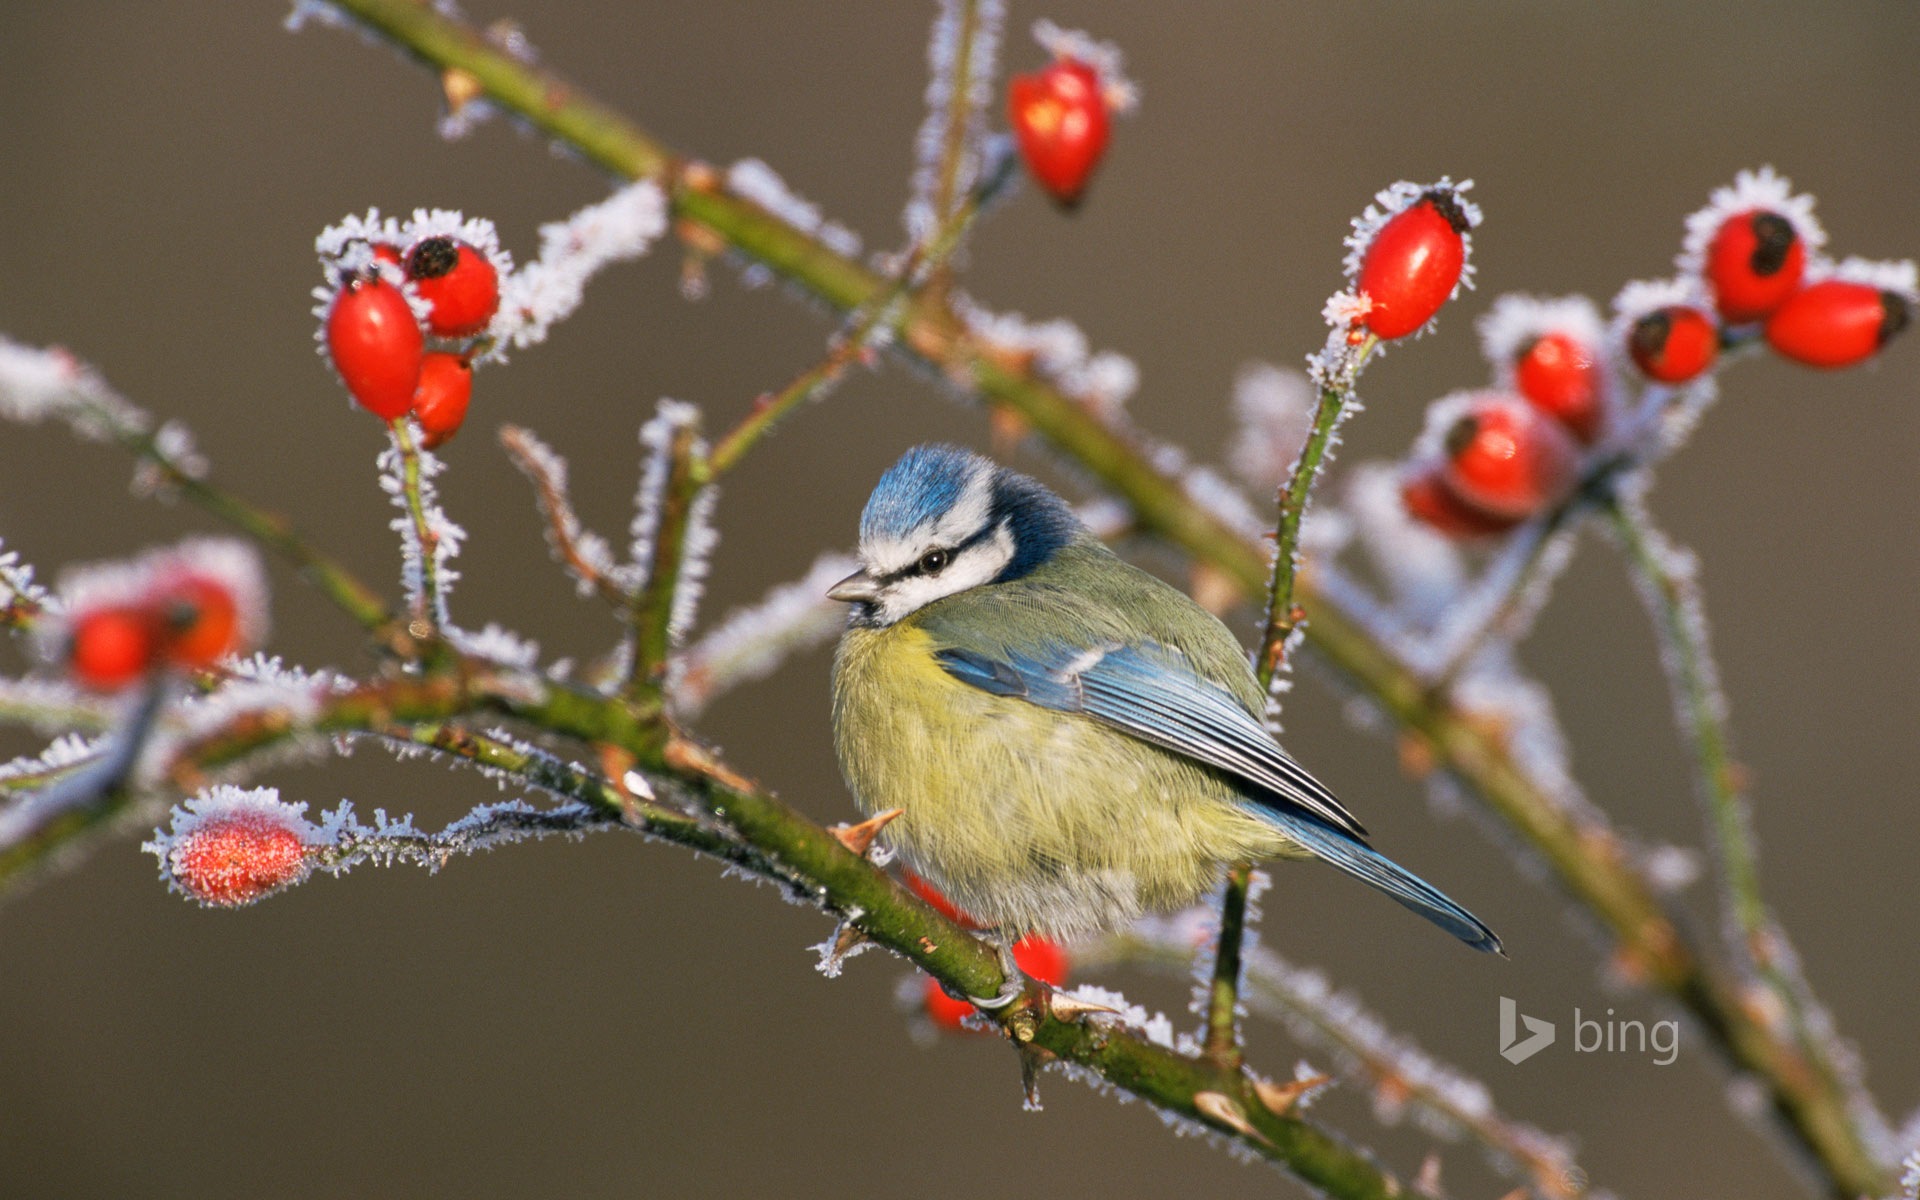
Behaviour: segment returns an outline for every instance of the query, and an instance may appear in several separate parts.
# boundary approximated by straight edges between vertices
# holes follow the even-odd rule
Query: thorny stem
[[[1304,617],[1293,601],[1298,573],[1298,543],[1311,491],[1330,449],[1358,376],[1379,340],[1370,333],[1342,359],[1340,370],[1323,379],[1309,435],[1277,500],[1276,547],[1265,620],[1255,669],[1263,691],[1271,696],[1274,678],[1285,668],[1286,646]],[[1235,1023],[1246,912],[1252,869],[1249,864],[1236,864],[1226,873],[1204,1043],[1208,1053],[1222,1063],[1237,1063],[1240,1053]]]
[[[675,429],[668,451],[668,468],[654,540],[649,574],[633,598],[631,612],[634,648],[623,693],[629,701],[657,693],[672,646],[672,625],[675,595],[682,583],[687,539],[703,477],[708,474],[701,461],[697,427],[691,423]]]
[[[402,459],[402,475],[405,504],[418,542],[421,574],[421,593],[412,599],[409,631],[417,639],[425,640],[437,637],[436,606],[441,590],[436,552],[439,536],[432,526],[423,502],[420,448],[415,443],[409,416],[403,415],[390,423],[391,434]]]
[[[520,426],[504,425],[497,436],[503,448],[533,484],[539,506],[548,519],[550,535],[556,552],[575,575],[586,582],[608,603],[624,611],[632,604],[632,598],[620,584],[600,571],[581,549],[568,525],[573,509],[560,479],[550,474],[533,447],[532,435]]]
[[[960,18],[938,173],[932,204],[935,221],[944,225],[955,219],[961,173],[970,148],[968,132],[974,113],[971,98],[974,80],[983,70],[979,60],[982,6],[996,0],[956,0]],[[928,269],[929,287],[937,294],[943,294],[950,278],[946,256],[942,257]],[[992,65],[990,61],[983,66],[990,72]]]
[[[1568,814],[1517,764],[1498,733],[1430,693],[1415,671],[1303,580],[1296,593],[1312,619],[1309,642],[1410,736],[1428,745],[1436,762],[1466,783],[1535,848],[1567,889],[1620,944],[1620,960],[1688,1006],[1735,1067],[1760,1076],[1792,1142],[1810,1156],[1833,1196],[1884,1193],[1889,1182],[1848,1114],[1846,1097],[1808,1073],[1803,1057],[1742,1007],[1738,990],[1698,955],[1624,853],[1617,835],[1593,816]],[[477,31],[415,0],[336,0],[341,11],[435,69],[457,68],[472,76],[488,99],[613,175],[663,180],[677,218],[843,311],[855,309],[886,286],[872,272],[753,205],[715,189],[690,187],[676,155],[636,126],[555,78],[495,49]],[[1014,410],[1060,451],[1133,506],[1143,530],[1159,535],[1255,591],[1266,582],[1266,556],[1187,496],[1179,481],[1156,469],[1131,434],[1096,416],[1035,374],[1030,363],[978,341],[950,309],[923,296],[900,317],[898,345],[989,403]]]
[[[1751,805],[1744,788],[1744,773],[1732,754],[1724,708],[1703,620],[1699,583],[1673,561],[1676,552],[1637,497],[1622,497],[1607,504],[1607,515],[1655,622],[1676,703],[1692,745],[1700,793],[1706,802],[1712,835],[1708,838],[1739,935],[1733,947],[1735,958],[1751,967],[1789,1021],[1803,1055],[1838,1088],[1846,1086],[1820,1038],[1811,1030],[1803,989],[1782,934],[1763,901],[1758,876],[1758,856],[1751,825]]]

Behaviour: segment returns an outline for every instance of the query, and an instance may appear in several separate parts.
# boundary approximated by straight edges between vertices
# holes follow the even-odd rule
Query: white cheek
[[[885,589],[875,609],[881,624],[892,624],[929,603],[991,581],[1011,562],[1014,551],[1013,538],[1004,525],[995,531],[993,537],[974,545],[958,556],[947,569],[936,575],[916,576],[899,580]]]

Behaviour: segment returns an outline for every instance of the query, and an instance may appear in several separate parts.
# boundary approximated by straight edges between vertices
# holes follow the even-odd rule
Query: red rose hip
[[[158,596],[157,602],[164,629],[162,650],[169,661],[192,668],[207,668],[240,647],[241,627],[238,604],[230,590],[213,580],[190,576],[167,585]]]
[[[1402,503],[1409,515],[1440,533],[1458,539],[1486,537],[1506,532],[1521,523],[1520,518],[1489,513],[1460,498],[1444,480],[1438,467],[1430,467],[1403,477],[1400,490]]]
[[[1631,357],[1642,372],[1655,381],[1672,384],[1690,380],[1710,368],[1718,357],[1719,333],[1716,325],[1706,313],[1690,306],[1671,305],[1648,312],[1634,322],[1628,334],[1628,349]]]
[[[1400,338],[1425,326],[1453,294],[1465,266],[1465,235],[1472,226],[1453,191],[1435,188],[1386,221],[1375,233],[1364,251],[1355,284],[1357,291],[1371,302],[1363,321],[1370,332],[1383,339]]]
[[[1564,498],[1577,481],[1579,456],[1573,439],[1557,422],[1515,398],[1489,394],[1477,398],[1447,432],[1444,441],[1446,460],[1441,474],[1445,484],[1461,500],[1496,517],[1523,519]]]
[[[1058,202],[1069,207],[1077,203],[1108,145],[1110,124],[1108,108],[1098,73],[1088,64],[1065,57],[1036,72],[1015,76],[1009,82],[1009,118],[1027,169]]]
[[[407,299],[396,286],[382,279],[356,276],[343,282],[325,319],[325,338],[329,356],[356,403],[384,420],[392,420],[408,412],[419,379],[424,353],[424,337]]]
[[[1516,356],[1514,363],[1514,385],[1523,397],[1540,410],[1556,418],[1583,443],[1591,444],[1600,432],[1604,416],[1602,383],[1599,366],[1591,349],[1576,338],[1564,332],[1550,332],[1531,341]]]
[[[1790,220],[1780,214],[1765,210],[1752,210],[1728,218],[1715,233],[1705,253],[1704,274],[1721,317],[1730,324],[1744,324],[1764,318],[1786,301],[1799,288],[1805,267],[1807,247]]]
[[[421,427],[424,445],[429,449],[436,448],[452,438],[461,428],[470,403],[473,373],[469,364],[459,355],[435,352],[426,355],[411,410]]]
[[[404,267],[418,294],[430,304],[428,327],[435,335],[448,338],[469,337],[486,329],[499,305],[499,278],[493,263],[468,243],[446,235],[423,239],[407,252]]]
[[[117,605],[84,612],[75,619],[68,638],[67,667],[77,683],[98,691],[117,691],[145,675],[155,664],[160,633],[152,612],[143,606]]]
[[[308,846],[299,831],[264,814],[243,811],[207,819],[174,842],[168,851],[167,870],[179,888],[204,904],[220,907],[237,907],[248,904],[306,876]]]
[[[1781,355],[1809,366],[1828,368],[1848,367],[1868,359],[1908,325],[1911,315],[1909,300],[1898,293],[1880,290],[1866,283],[1832,279],[1810,285],[1793,296],[1767,320],[1764,333],[1769,344]]]

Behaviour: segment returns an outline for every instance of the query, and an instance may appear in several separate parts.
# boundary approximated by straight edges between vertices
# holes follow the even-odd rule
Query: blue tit
[[[854,607],[834,663],[832,710],[838,761],[863,812],[903,809],[884,834],[901,858],[967,912],[1012,937],[1031,930],[1067,939],[1122,927],[1143,913],[1187,906],[1216,886],[1227,863],[1314,857],[1366,882],[1479,950],[1499,952],[1496,934],[1448,897],[1366,845],[1365,831],[1329,791],[1276,745],[1262,720],[1264,696],[1241,646],[1225,626],[1178,590],[1116,557],[1045,485],[958,447],[925,444],[909,451],[881,478],[860,519],[859,569],[828,592]]]

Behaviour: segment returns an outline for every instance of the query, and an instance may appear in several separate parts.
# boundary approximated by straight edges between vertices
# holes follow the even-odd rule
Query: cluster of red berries
[[[248,791],[222,785],[176,809],[172,827],[147,847],[160,853],[165,878],[177,889],[208,906],[232,908],[250,904],[304,879],[311,871],[313,854],[323,841],[317,829],[303,818],[303,807],[281,802],[271,788]]]
[[[442,233],[418,239],[403,252],[398,245],[375,241],[360,265],[335,267],[336,284],[323,320],[326,351],[351,396],[361,407],[390,422],[412,414],[429,449],[445,442],[461,428],[471,399],[473,358],[500,302],[500,273],[492,259],[465,241]],[[429,335],[441,345],[429,349]]]
[[[1681,259],[1683,275],[1677,284],[1702,298],[1658,304],[1627,315],[1626,351],[1648,379],[1665,384],[1684,383],[1712,369],[1723,347],[1742,341],[1755,326],[1769,347],[1786,358],[1809,366],[1832,369],[1856,365],[1875,355],[1911,318],[1912,296],[1874,280],[1885,268],[1853,261],[1835,266],[1817,254],[1824,236],[1810,218],[1810,200],[1788,196],[1782,180],[1768,172],[1746,176],[1691,223],[1696,232]]]
[[[149,556],[131,565],[95,568],[66,587],[66,611],[55,635],[54,651],[76,683],[99,692],[118,691],[165,670],[210,669],[223,658],[258,643],[262,592],[256,559],[242,545],[225,542],[196,542]]]
[[[1059,943],[1038,934],[1031,934],[1012,945],[1012,956],[1022,972],[1051,986],[1064,986],[1069,974],[1070,961],[1066,951]],[[966,1020],[977,1011],[972,1004],[949,994],[935,979],[929,977],[924,980],[921,1002],[925,1014],[936,1027],[953,1031],[968,1031]],[[903,879],[910,889],[949,919],[966,928],[976,930],[983,928],[973,918],[955,906],[931,884],[911,871],[903,871]]]
[[[1791,196],[1784,179],[1766,171],[1744,174],[1691,221],[1677,279],[1629,286],[1614,303],[1619,315],[1610,331],[1584,301],[1537,302],[1523,297],[1503,297],[1481,327],[1488,356],[1495,368],[1495,389],[1447,396],[1429,414],[1429,434],[1401,472],[1401,496],[1410,515],[1452,537],[1500,534],[1561,501],[1578,485],[1585,455],[1606,437],[1616,400],[1616,362],[1650,383],[1680,385],[1711,372],[1726,348],[1762,339],[1780,355],[1806,365],[1833,369],[1863,363],[1908,324],[1914,299],[1911,264],[1831,263],[1818,254],[1825,237],[1811,217],[1811,198]],[[1402,213],[1383,227],[1374,245],[1381,245]]]

